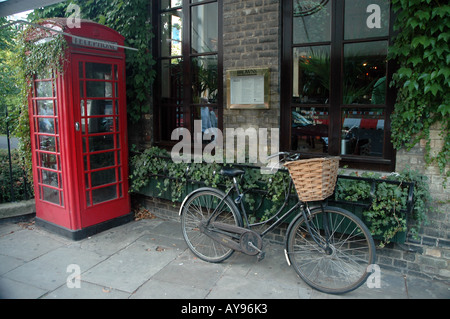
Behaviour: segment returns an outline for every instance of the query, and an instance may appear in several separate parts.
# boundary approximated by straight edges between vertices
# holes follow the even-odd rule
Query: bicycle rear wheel
[[[218,263],[223,261],[231,256],[234,251],[206,235],[202,230],[206,223],[214,212],[215,216],[211,222],[219,222],[237,226],[241,226],[241,219],[238,210],[234,204],[229,198],[225,198],[225,194],[218,190],[210,188],[205,188],[196,191],[188,197],[183,206],[181,212],[181,218],[182,232],[187,245],[194,254],[201,259],[209,262]]]
[[[322,248],[316,243],[308,230],[303,216],[299,217],[290,224],[287,235],[287,253],[290,263],[301,278],[308,284],[318,290],[326,293],[339,294],[348,292],[357,288],[365,282],[370,274],[367,270],[369,265],[373,264],[375,260],[375,246],[371,235],[365,224],[355,215],[343,209],[334,207],[325,207],[323,213],[321,208],[315,208],[307,218],[311,231],[322,246]]]

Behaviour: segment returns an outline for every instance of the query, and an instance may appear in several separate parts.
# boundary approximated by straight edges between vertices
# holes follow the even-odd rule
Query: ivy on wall
[[[443,175],[449,158],[450,150],[450,53],[448,40],[450,36],[450,6],[446,0],[392,0],[393,9],[397,16],[394,28],[398,33],[390,50],[390,58],[396,60],[399,65],[398,71],[394,74],[392,84],[397,88],[398,94],[394,112],[392,116],[392,139],[396,150],[405,147],[408,151],[423,139],[427,141],[425,159],[428,164],[436,163]],[[444,142],[439,152],[431,152],[430,128],[439,123],[442,129],[441,136]],[[450,176],[450,169],[446,175]]]
[[[70,4],[75,4],[79,6],[81,18],[91,20],[107,26],[117,31],[125,37],[125,45],[138,49],[138,51],[126,50],[126,63],[127,107],[129,118],[132,122],[137,122],[142,116],[150,111],[150,95],[151,89],[155,76],[155,71],[153,70],[154,60],[151,51],[151,40],[153,36],[151,20],[151,7],[152,1],[144,0],[71,0],[62,3],[40,9],[34,11],[31,17],[34,20],[45,18],[58,17],[64,17],[73,18],[74,11],[66,10]]]

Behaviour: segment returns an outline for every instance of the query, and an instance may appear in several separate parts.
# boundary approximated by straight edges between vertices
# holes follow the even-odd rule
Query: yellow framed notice
[[[227,109],[269,109],[270,75],[270,70],[267,68],[256,68],[254,69],[228,70],[227,73]]]

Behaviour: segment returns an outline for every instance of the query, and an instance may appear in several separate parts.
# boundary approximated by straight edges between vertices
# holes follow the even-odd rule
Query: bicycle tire
[[[368,228],[356,215],[343,209],[335,207],[325,207],[323,211],[327,214],[331,237],[327,249],[321,249],[308,232],[304,217],[300,215],[290,223],[287,234],[286,251],[290,263],[301,278],[310,286],[322,292],[333,294],[341,294],[349,292],[361,286],[367,279],[370,274],[368,270],[375,260],[375,244]],[[325,244],[322,209],[319,207],[312,210],[308,218],[311,231],[318,234],[321,242]]]
[[[201,188],[188,195],[181,208],[181,223],[183,236],[190,250],[199,258],[205,261],[213,263],[219,263],[227,259],[233,254],[234,250],[223,245],[209,237],[200,230],[201,223],[207,220],[220,202],[225,198],[220,208],[221,212],[215,217],[214,221],[218,221],[222,223],[226,223],[237,226],[242,226],[242,219],[236,206],[222,191],[212,188]]]

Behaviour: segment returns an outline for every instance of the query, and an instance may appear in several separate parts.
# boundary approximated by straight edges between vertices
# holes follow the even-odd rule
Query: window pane
[[[297,107],[292,109],[292,150],[298,150],[302,152],[313,153],[328,153],[328,135],[329,115],[328,108],[302,107]]]
[[[330,46],[312,46],[308,47],[294,48],[293,57],[293,103],[310,104],[327,104],[329,99],[330,65]]]
[[[57,187],[58,187],[58,173],[44,170],[41,170],[42,174],[42,183],[50,186]]]
[[[293,43],[296,44],[317,42],[330,41],[331,37],[331,1],[325,0],[317,1],[305,0],[294,0],[293,15]]]
[[[40,161],[41,167],[57,170],[58,168],[57,162],[57,158],[55,154],[41,153],[40,154]]]
[[[161,63],[161,95],[163,102],[167,103],[178,104],[182,102],[183,96],[183,64],[181,59],[171,59],[169,60],[162,60]]]
[[[55,137],[51,136],[41,136],[40,134],[38,141],[39,144],[38,147],[41,150],[54,152],[56,151],[55,144]]]
[[[347,154],[368,156],[383,157],[383,152],[384,130],[385,116],[384,109],[371,109],[347,108],[342,110],[342,125],[341,154]]]
[[[94,79],[111,80],[112,78],[112,65],[108,64],[92,63],[86,62],[85,68],[86,72],[86,78],[90,79]]]
[[[113,109],[112,104],[113,106],[113,101],[111,100],[87,100],[87,116],[106,115],[112,115],[113,113]]]
[[[92,152],[106,150],[113,149],[115,148],[114,141],[114,135],[103,135],[99,136],[95,136],[89,137],[89,151]]]
[[[54,134],[55,132],[55,120],[51,118],[40,118],[38,119],[39,127],[39,132],[42,133],[50,133]]]
[[[193,53],[216,52],[218,43],[218,5],[216,2],[208,4],[196,6],[192,8],[191,27],[191,47]]]
[[[95,154],[90,155],[90,169],[94,169],[106,167],[115,165],[115,152],[109,152],[105,153]]]
[[[344,71],[343,104],[385,104],[386,80],[386,67],[387,41],[370,42],[349,44],[344,45]]]
[[[112,83],[108,82],[98,81],[86,81],[86,93],[87,97],[112,97]]]
[[[42,195],[42,199],[44,200],[55,204],[60,205],[59,195],[59,191],[57,190],[46,187],[42,187],[43,194]],[[62,202],[61,205],[63,205]]]
[[[216,103],[217,94],[218,90],[218,64],[217,55],[210,56],[198,57],[192,59],[191,67],[192,69],[192,90],[193,88],[192,97],[193,101],[192,102],[197,104],[206,102],[211,103]]]
[[[36,84],[36,97],[53,97],[53,91],[52,82],[50,81],[43,81],[39,82],[35,82]]]
[[[99,118],[89,118],[88,121],[88,132],[92,134],[97,133],[102,133],[113,132],[114,130],[114,118],[112,117],[101,117]]]
[[[161,0],[161,9],[169,9],[175,7],[181,6],[182,4],[182,0]]]
[[[54,102],[56,105],[56,101],[52,100],[38,100],[36,101],[37,105],[37,114],[35,115],[50,115],[50,116],[54,115]]]
[[[182,53],[182,10],[176,10],[161,14],[161,56],[180,56]]]
[[[344,20],[345,18],[344,35],[345,39],[357,39],[374,37],[387,36],[389,31],[389,24],[390,0],[345,0],[345,13]]]
[[[117,181],[116,174],[116,169],[115,168],[94,172],[91,173],[91,186],[94,187],[98,186],[112,183]]]
[[[112,185],[114,186],[110,186],[94,190],[92,190],[92,198],[93,204],[96,204],[117,198],[117,185]]]
[[[194,120],[201,120],[202,122],[201,128],[203,133],[210,134],[204,138],[204,142],[207,142],[214,138],[213,135],[216,136],[218,125],[218,110],[217,106],[203,101],[202,105],[194,107]]]

